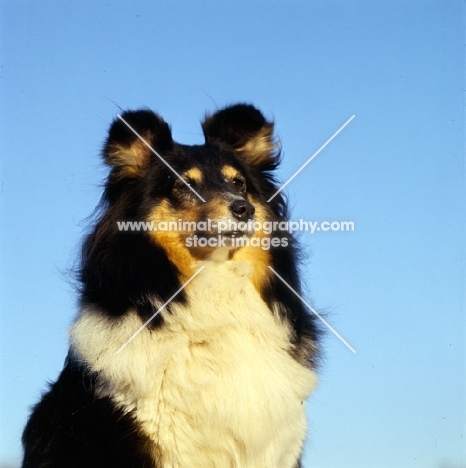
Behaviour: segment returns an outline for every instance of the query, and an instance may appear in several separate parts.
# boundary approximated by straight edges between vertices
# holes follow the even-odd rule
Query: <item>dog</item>
[[[80,311],[70,330],[70,348],[61,374],[33,409],[23,434],[23,468],[132,468],[228,468],[299,468],[306,427],[304,401],[315,387],[319,332],[313,316],[308,313],[300,299],[299,246],[292,234],[277,227],[288,219],[287,206],[274,175],[282,155],[274,136],[274,125],[250,104],[236,104],[220,109],[202,121],[205,144],[189,146],[174,142],[169,125],[159,115],[148,109],[125,112],[111,124],[102,155],[109,169],[98,217],[83,245],[79,269]]]

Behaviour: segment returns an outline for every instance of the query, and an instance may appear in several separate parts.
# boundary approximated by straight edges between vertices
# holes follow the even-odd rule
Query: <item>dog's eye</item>
[[[193,180],[185,177],[184,181],[180,179],[177,179],[174,184],[174,188],[181,191],[188,190],[189,190],[189,187],[185,184],[187,184],[193,188],[195,188],[197,185],[196,181]]]
[[[233,180],[232,178],[232,183],[236,188],[237,189],[241,191],[246,191],[246,184],[244,180],[240,178],[234,178]]]

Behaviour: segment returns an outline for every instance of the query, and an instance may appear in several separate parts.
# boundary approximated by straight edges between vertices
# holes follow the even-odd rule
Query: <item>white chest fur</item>
[[[315,374],[290,358],[288,331],[280,320],[271,313],[249,280],[249,264],[229,261],[224,263],[206,262],[204,269],[186,289],[189,299],[188,306],[172,306],[172,314],[164,313],[164,326],[153,332],[146,328],[117,355],[117,351],[143,324],[134,311],[117,320],[108,318],[94,310],[84,309],[71,330],[71,346],[75,354],[100,375],[99,394],[110,396],[125,410],[134,412],[146,432],[159,446],[164,454],[164,468],[193,467],[292,468],[298,458],[305,434],[304,400],[315,385]]]

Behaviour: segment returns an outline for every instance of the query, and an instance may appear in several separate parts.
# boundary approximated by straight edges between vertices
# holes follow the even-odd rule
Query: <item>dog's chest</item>
[[[250,282],[247,265],[228,262],[206,266],[187,290],[189,305],[172,307],[171,313],[164,313],[165,325],[154,333],[144,329],[120,354],[115,351],[141,326],[135,314],[130,314],[118,328],[112,325],[111,336],[100,336],[100,343],[89,343],[89,333],[78,333],[79,319],[73,330],[77,350],[102,377],[100,392],[113,398],[120,406],[135,413],[145,432],[158,444],[164,455],[164,467],[200,466],[236,466],[246,467],[267,466],[292,467],[300,451],[305,431],[304,401],[315,383],[314,374],[289,356],[289,332],[284,324],[271,313]],[[97,335],[104,335],[110,332],[93,323]],[[86,345],[78,336],[86,336]],[[100,347],[100,353],[88,351]]]

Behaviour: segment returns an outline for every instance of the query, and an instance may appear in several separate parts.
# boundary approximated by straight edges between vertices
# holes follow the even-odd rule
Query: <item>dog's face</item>
[[[278,158],[272,135],[273,125],[265,120],[261,113],[251,106],[239,105],[224,109],[205,119],[203,126],[206,141],[204,145],[187,146],[174,142],[168,125],[158,116],[150,111],[126,112],[112,125],[104,152],[105,159],[112,169],[105,189],[113,221],[144,221],[149,223],[148,233],[159,246],[163,247],[177,266],[190,263],[193,259],[204,259],[221,251],[230,258],[246,244],[240,240],[256,237],[262,238],[268,235],[254,227],[277,217],[277,204],[270,205],[265,202],[276,190],[271,173],[276,166]]]
[[[164,156],[173,169],[167,167],[160,172],[160,168],[154,169],[152,194],[154,202],[147,217],[155,226],[171,228],[176,227],[177,235],[189,248],[204,247],[208,249],[223,247],[233,248],[233,240],[244,236],[249,237],[254,234],[253,223],[258,202],[258,191],[248,173],[231,153],[221,150],[214,146],[207,145],[195,147],[177,146],[177,158],[172,158],[169,153]],[[161,188],[160,178],[165,179],[166,186]]]

